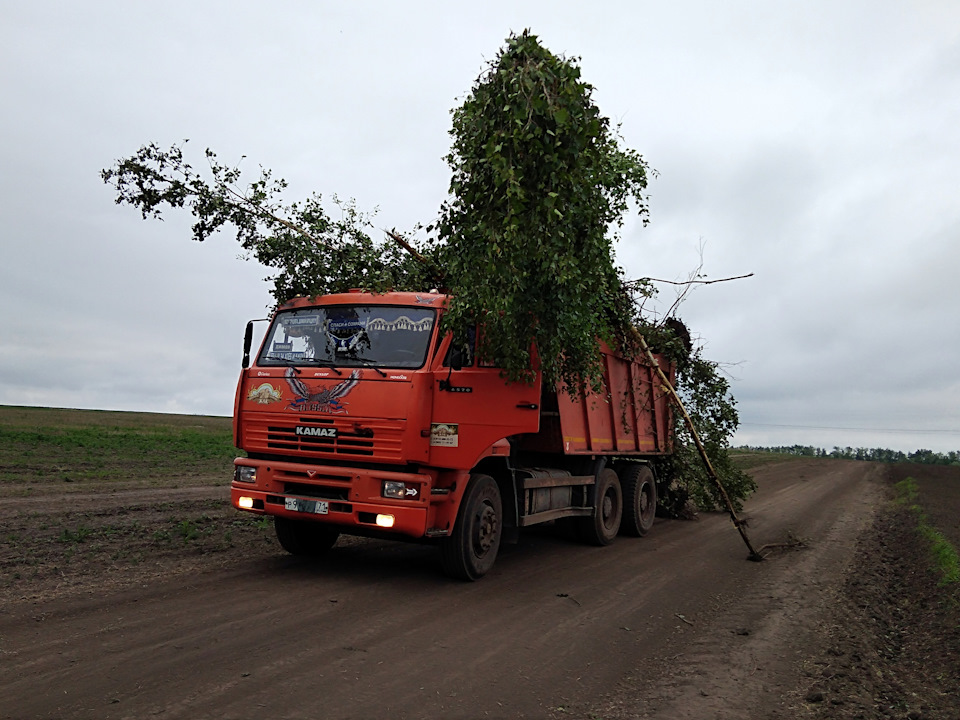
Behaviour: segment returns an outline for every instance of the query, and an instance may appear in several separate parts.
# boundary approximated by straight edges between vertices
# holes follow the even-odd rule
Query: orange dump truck
[[[493,566],[501,541],[516,542],[521,527],[567,518],[584,541],[606,546],[620,533],[643,535],[651,529],[656,507],[656,487],[650,461],[672,451],[671,410],[654,368],[603,349],[606,394],[571,395],[542,385],[539,373],[532,384],[506,383],[498,369],[476,360],[471,342],[458,349],[439,328],[447,297],[436,293],[350,293],[289,301],[275,312],[256,357],[250,358],[252,326],[248,325],[234,416],[235,443],[247,456],[236,459],[230,499],[238,509],[273,517],[278,541],[290,553],[318,555],[332,547],[341,533],[438,543],[444,571],[457,578],[478,579]],[[661,365],[672,377],[672,368],[661,358]]]

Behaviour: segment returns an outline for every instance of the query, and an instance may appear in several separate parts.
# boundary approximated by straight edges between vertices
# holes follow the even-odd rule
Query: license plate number
[[[321,501],[287,497],[284,502],[285,510],[314,514],[327,514],[329,509],[328,501]]]

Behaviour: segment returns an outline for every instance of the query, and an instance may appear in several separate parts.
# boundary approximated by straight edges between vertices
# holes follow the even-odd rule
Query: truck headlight
[[[256,467],[240,465],[235,467],[235,480],[239,482],[252,483],[256,483]]]
[[[414,500],[419,499],[420,489],[420,485],[416,483],[406,483],[398,481],[383,481],[382,496],[386,498]]]

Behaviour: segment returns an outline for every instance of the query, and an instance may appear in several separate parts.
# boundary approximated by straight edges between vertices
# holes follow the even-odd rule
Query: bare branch
[[[675,285],[685,285],[702,284],[704,285],[741,279],[752,277],[755,274],[753,272],[743,275],[711,280],[697,280],[675,281],[653,278],[643,278],[625,283],[625,285],[629,287],[644,281],[657,282]]]

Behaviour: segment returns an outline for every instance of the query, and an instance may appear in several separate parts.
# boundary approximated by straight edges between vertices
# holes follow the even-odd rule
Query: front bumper
[[[235,508],[254,513],[315,521],[338,526],[341,531],[349,533],[350,529],[383,531],[418,538],[438,535],[438,528],[430,528],[431,508],[435,478],[425,473],[411,473],[257,460],[238,458],[234,464],[256,468],[256,482],[233,481],[231,485],[231,503]],[[328,513],[318,514],[286,509],[286,498],[323,501],[327,503]],[[390,480],[402,482],[417,491],[415,496],[402,500],[382,497],[383,483]],[[393,516],[393,527],[385,528],[377,522],[378,516]]]

